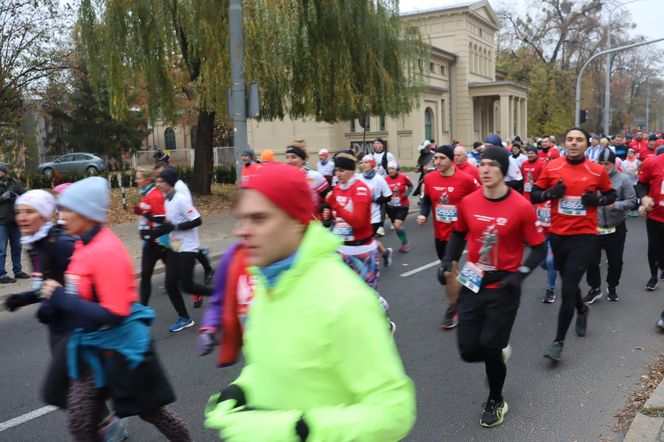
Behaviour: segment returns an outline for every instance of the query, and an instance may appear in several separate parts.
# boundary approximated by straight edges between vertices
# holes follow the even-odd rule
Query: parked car
[[[96,175],[107,170],[106,162],[101,158],[93,154],[87,153],[70,153],[62,156],[51,162],[40,163],[37,167],[37,172],[47,177],[51,177],[56,172],[63,174],[84,174],[89,176]]]

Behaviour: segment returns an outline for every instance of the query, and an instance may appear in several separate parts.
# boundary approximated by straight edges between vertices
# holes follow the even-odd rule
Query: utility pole
[[[605,92],[604,115],[604,122],[603,126],[605,135],[608,136],[610,129],[610,100],[611,72],[611,66],[612,56],[607,54],[605,61]],[[611,49],[611,27],[610,22],[607,28],[607,49]]]
[[[231,64],[231,78],[232,82],[231,91],[231,110],[233,125],[234,154],[236,165],[236,182],[240,183],[241,177],[241,152],[248,148],[246,100],[244,69],[243,19],[243,14],[241,0],[229,0],[229,7],[230,60]]]
[[[646,132],[650,132],[649,128],[650,114],[650,81],[646,79],[646,97],[645,118],[645,130]]]

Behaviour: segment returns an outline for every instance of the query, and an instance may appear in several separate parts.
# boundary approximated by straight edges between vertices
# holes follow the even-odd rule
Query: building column
[[[522,130],[523,134],[522,137],[526,137],[523,139],[527,139],[528,135],[528,113],[527,102],[527,98],[523,98],[522,101],[522,110],[523,108],[522,114],[523,118],[522,123]]]
[[[510,99],[509,95],[500,95],[500,134],[501,138],[505,138],[509,135],[510,103]]]
[[[516,99],[515,97],[516,109],[516,132],[513,136],[522,136],[523,138],[522,131],[522,122],[523,118],[522,111],[522,99],[517,97]]]

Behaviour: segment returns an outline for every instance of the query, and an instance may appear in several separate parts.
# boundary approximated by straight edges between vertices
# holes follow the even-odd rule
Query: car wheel
[[[43,176],[47,177],[45,178],[50,178],[53,176],[54,172],[52,168],[47,168],[43,170]]]
[[[90,176],[94,176],[98,175],[98,171],[96,167],[92,166],[89,166],[86,170],[87,175]]]

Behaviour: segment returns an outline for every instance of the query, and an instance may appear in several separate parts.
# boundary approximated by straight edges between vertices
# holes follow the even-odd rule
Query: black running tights
[[[652,278],[657,278],[657,272],[658,268],[664,270],[664,223],[652,220],[648,218],[646,221],[646,225],[648,244],[647,253],[648,263]]]

